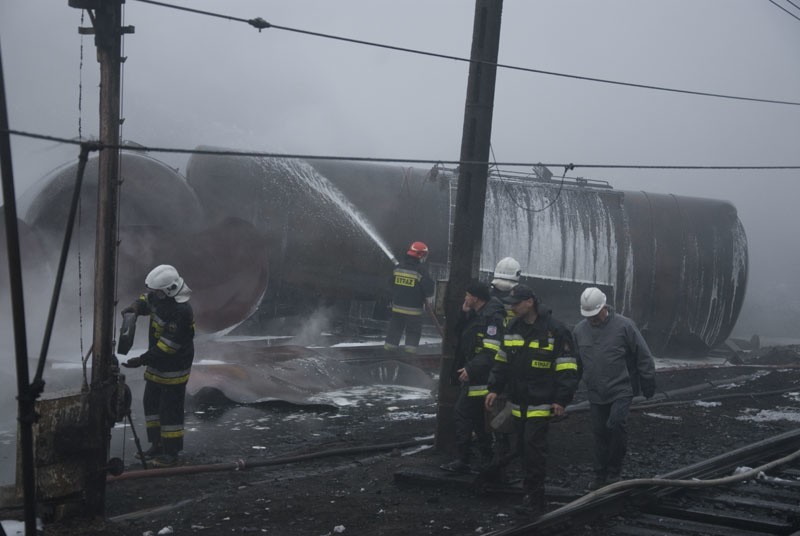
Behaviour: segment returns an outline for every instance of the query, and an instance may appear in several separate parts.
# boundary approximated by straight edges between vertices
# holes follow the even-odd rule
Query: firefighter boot
[[[138,451],[134,456],[139,459],[149,460],[163,453],[163,449],[160,443],[151,444],[149,449],[140,453]]]

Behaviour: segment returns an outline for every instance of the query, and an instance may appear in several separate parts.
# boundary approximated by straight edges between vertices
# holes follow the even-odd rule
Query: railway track
[[[555,535],[560,534],[606,536],[626,535],[647,536],[711,536],[800,535],[800,430],[795,430],[735,450],[652,479],[626,481],[613,484],[562,506],[531,522],[488,533],[492,536],[503,536],[541,534]]]

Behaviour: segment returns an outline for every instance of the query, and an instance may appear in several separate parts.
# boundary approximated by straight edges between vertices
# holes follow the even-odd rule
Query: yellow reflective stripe
[[[421,274],[415,271],[406,270],[401,268],[396,268],[398,269],[393,270],[394,275],[399,275],[416,279],[421,279]]]
[[[184,436],[184,432],[182,429],[178,431],[166,431],[162,428],[160,435],[163,438],[180,438]]]
[[[549,369],[551,366],[551,362],[547,361],[536,360],[532,360],[531,363],[531,367],[536,368]]]
[[[550,417],[551,415],[552,409],[550,405],[540,405],[528,407],[525,413],[525,418],[536,417]],[[513,416],[520,418],[522,417],[522,413],[520,405],[515,404],[511,404],[511,412]]]
[[[477,385],[475,386],[469,386],[468,391],[468,396],[472,397],[477,396],[484,396],[489,393],[487,385]]]
[[[506,363],[508,362],[506,353],[501,350],[495,354],[494,360],[500,362]]]
[[[424,309],[420,308],[407,307],[396,305],[392,305],[392,312],[394,312],[402,314],[415,316],[422,315]]]
[[[491,339],[484,339],[483,343],[483,347],[489,349],[495,350],[496,351],[500,351],[501,347],[499,341]]]
[[[176,353],[177,351],[176,349],[170,346],[162,339],[157,342],[156,346],[162,351],[167,354],[171,355]]]
[[[160,420],[156,419],[157,420],[150,420],[146,421],[146,428],[150,428],[159,427],[160,425]]]
[[[186,383],[189,378],[189,374],[187,373],[181,376],[173,377],[166,377],[153,373],[148,370],[144,374],[144,379],[157,383],[167,385],[173,385],[177,384]]]
[[[523,346],[525,341],[521,338],[514,336],[505,336],[504,339],[504,346],[512,347]]]
[[[554,339],[548,339],[548,344],[544,346],[540,346],[539,340],[534,340],[530,342],[528,346],[531,348],[544,350],[545,351],[553,351],[554,347]]]
[[[577,359],[570,357],[564,357],[556,359],[556,364],[555,371],[568,370],[577,370]]]

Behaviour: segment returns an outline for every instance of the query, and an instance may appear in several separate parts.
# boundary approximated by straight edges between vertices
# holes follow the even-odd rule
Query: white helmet
[[[581,311],[581,315],[585,317],[591,317],[597,315],[606,304],[606,295],[599,289],[595,287],[589,287],[583,291],[580,299]]]
[[[511,257],[502,258],[497,264],[493,276],[492,285],[499,290],[506,291],[511,289],[518,283],[521,272],[521,268],[520,263]]]
[[[169,297],[173,297],[179,304],[188,301],[190,296],[191,291],[174,267],[170,265],[159,265],[152,270],[146,277],[145,283],[148,288],[152,290],[161,290]]]

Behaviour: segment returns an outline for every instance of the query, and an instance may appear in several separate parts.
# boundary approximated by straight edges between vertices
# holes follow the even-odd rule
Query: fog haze
[[[353,44],[276,29],[258,30],[244,23],[179,11],[130,0],[125,5],[125,24],[136,28],[124,41],[123,138],[148,146],[184,148],[213,145],[253,151],[344,156],[458,160],[469,64]],[[581,0],[553,2],[506,0],[503,11],[499,63],[568,74],[729,95],[800,102],[800,21],[768,2],[751,0],[595,1]],[[759,103],[632,88],[504,69],[498,70],[491,146],[497,161],[625,165],[800,166],[800,106]],[[568,175],[609,181],[615,188],[727,199],[737,206],[750,246],[750,282],[737,333],[790,336],[800,318],[800,306],[791,299],[800,289],[795,276],[800,270],[795,233],[799,170],[678,171],[577,168]],[[4,0],[0,5],[0,38],[11,128],[66,138],[98,136],[98,66],[92,37],[78,35],[82,11],[68,7],[67,0]],[[465,0],[407,1],[344,0],[242,1],[174,0],[174,4],[246,19],[260,17],[276,25],[469,58],[475,2]],[[53,168],[77,158],[78,147],[11,137],[18,196]],[[184,172],[185,155],[153,155]],[[787,2],[775,0],[799,17],[800,11]],[[552,172],[560,177],[564,169],[554,165]]]

